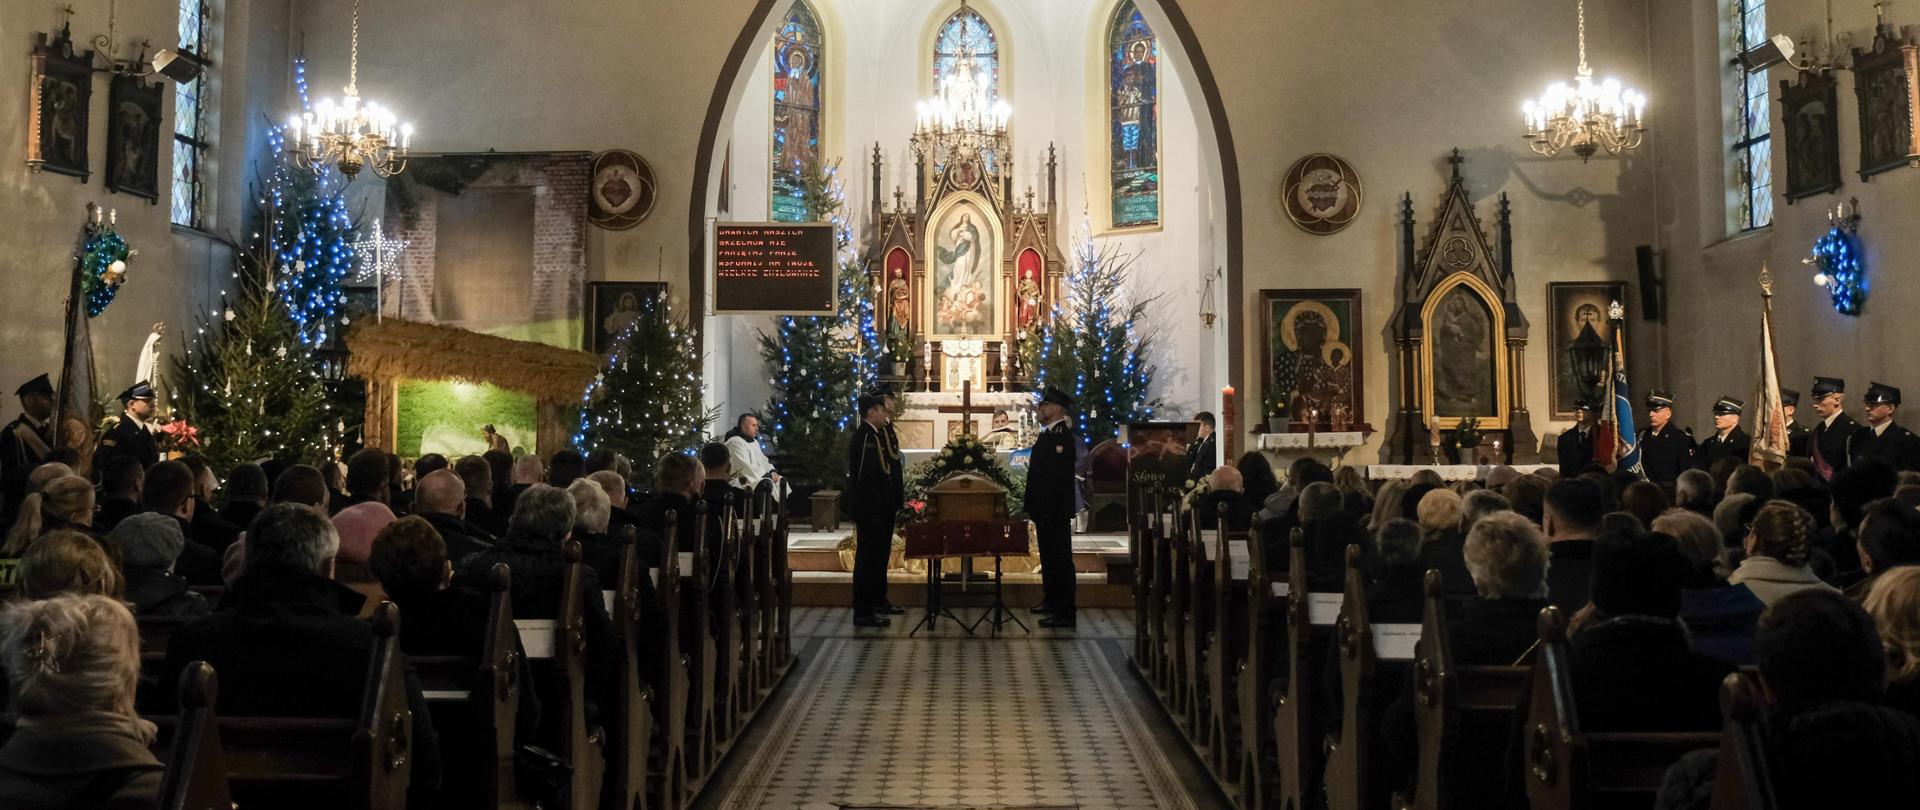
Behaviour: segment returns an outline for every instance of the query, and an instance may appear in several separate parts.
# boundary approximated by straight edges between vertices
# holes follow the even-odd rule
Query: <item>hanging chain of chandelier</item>
[[[1614,78],[1596,83],[1586,58],[1584,0],[1578,0],[1578,66],[1574,83],[1557,82],[1549,86],[1539,99],[1525,101],[1523,112],[1527,128],[1524,136],[1536,154],[1551,157],[1569,149],[1585,162],[1602,150],[1612,156],[1642,145],[1646,129],[1642,118],[1646,104],[1646,96],[1625,86]]]
[[[400,123],[396,114],[384,105],[360,99],[357,83],[359,1],[353,2],[349,78],[339,104],[324,98],[311,109],[293,117],[288,126],[289,143],[295,159],[314,173],[333,165],[350,180],[366,167],[379,176],[388,177],[404,172],[413,131],[412,125]]]

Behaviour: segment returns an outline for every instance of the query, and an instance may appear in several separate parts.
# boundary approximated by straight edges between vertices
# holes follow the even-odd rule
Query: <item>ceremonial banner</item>
[[[1623,330],[1615,329],[1614,334],[1614,358],[1607,402],[1604,407],[1602,424],[1595,441],[1596,460],[1611,470],[1627,470],[1643,476],[1633,414],[1634,405],[1626,375]],[[1609,320],[1624,321],[1624,308],[1616,301],[1610,305]]]
[[[1760,280],[1762,291],[1763,308],[1761,328],[1761,352],[1759,389],[1756,395],[1756,426],[1750,451],[1749,463],[1770,474],[1783,469],[1789,449],[1789,437],[1786,419],[1782,406],[1771,317],[1772,276],[1763,266]]]

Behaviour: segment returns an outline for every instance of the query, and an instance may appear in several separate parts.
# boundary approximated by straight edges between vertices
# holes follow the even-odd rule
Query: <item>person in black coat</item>
[[[131,516],[120,522],[108,535],[109,544],[116,550],[122,566],[126,600],[139,617],[192,617],[210,613],[213,607],[202,595],[191,590],[187,580],[173,573],[173,566],[187,543],[178,522],[170,516],[150,512]]]
[[[1073,562],[1071,521],[1078,510],[1078,489],[1075,478],[1080,448],[1079,439],[1068,418],[1075,404],[1064,391],[1048,386],[1038,406],[1038,416],[1044,427],[1032,445],[1023,508],[1038,530],[1037,543],[1042,565],[1044,598],[1036,611],[1048,614],[1038,622],[1042,627],[1071,628],[1076,624],[1076,576]]]
[[[1816,414],[1821,418],[1813,427],[1807,443],[1808,457],[1812,460],[1815,474],[1820,480],[1830,482],[1850,465],[1848,451],[1853,435],[1860,426],[1844,412],[1845,382],[1839,378],[1817,377],[1811,390]]]
[[[1216,418],[1212,413],[1203,411],[1194,416],[1198,427],[1197,439],[1187,448],[1187,482],[1203,480],[1215,469],[1217,454]]]
[[[555,619],[559,615],[567,566],[561,550],[575,528],[576,508],[570,495],[564,490],[542,484],[530,484],[514,506],[508,534],[490,548],[468,558],[462,570],[474,583],[483,582],[495,564],[506,563],[512,572],[511,591],[515,619]],[[582,622],[587,647],[585,658],[587,693],[594,704],[589,711],[611,711],[617,694],[620,659],[619,642],[600,591],[605,589],[594,568],[582,564],[579,580]],[[557,715],[546,718],[540,736],[549,746],[564,729],[558,726],[565,720]],[[558,689],[558,684],[544,683],[542,690]]]
[[[1590,599],[1595,540],[1605,513],[1600,485],[1583,478],[1557,480],[1548,490],[1543,509],[1543,531],[1548,537],[1551,562],[1548,572],[1548,601],[1569,613],[1581,609]]]
[[[1723,395],[1713,406],[1715,433],[1700,444],[1696,455],[1695,464],[1697,468],[1711,471],[1715,463],[1723,459],[1732,459],[1741,465],[1748,462],[1751,446],[1751,436],[1740,427],[1744,405],[1743,401]]]
[[[234,467],[224,486],[225,503],[219,510],[220,517],[243,531],[265,507],[270,495],[269,479],[266,472],[259,464],[243,463]]]
[[[1899,389],[1877,382],[1872,382],[1864,399],[1867,423],[1854,433],[1849,442],[1848,460],[1850,464],[1878,461],[1898,471],[1920,470],[1920,438],[1906,428],[1895,423],[1894,417],[1901,400]]]
[[[856,550],[852,601],[854,625],[864,627],[886,626],[888,619],[880,614],[886,611],[887,568],[897,514],[905,499],[899,467],[905,462],[887,427],[887,410],[884,396],[869,393],[858,400],[861,421],[848,445],[848,476],[843,509],[856,525]]]
[[[1800,395],[1798,391],[1787,389],[1781,389],[1781,407],[1786,424],[1789,443],[1789,456],[1805,458],[1808,454],[1807,446],[1811,432],[1807,427],[1796,420],[1796,414]]]
[[[141,503],[146,469],[132,456],[120,455],[108,458],[108,465],[99,469],[101,480],[101,491],[92,526],[99,532],[109,532],[121,521],[130,516],[147,510]]]
[[[1217,529],[1224,508],[1224,518],[1230,531],[1248,531],[1255,508],[1246,496],[1242,477],[1236,468],[1223,466],[1208,474],[1209,491],[1197,500],[1194,508],[1202,529]]]
[[[453,471],[443,469],[428,473],[418,481],[414,493],[414,513],[427,521],[443,540],[448,557],[458,566],[463,566],[466,559],[490,548],[495,541],[494,537],[465,520],[465,485]]]
[[[1645,402],[1649,425],[1640,432],[1638,445],[1646,479],[1670,487],[1674,484],[1680,472],[1695,466],[1695,443],[1690,433],[1670,424],[1674,399],[1671,394],[1661,389],[1655,389],[1648,394]]]
[[[1591,606],[1580,614],[1569,645],[1569,665],[1581,729],[1593,731],[1683,731],[1720,729],[1722,721],[1717,699],[1720,682],[1734,666],[1693,651],[1686,628],[1678,621],[1682,588],[1692,569],[1671,538],[1632,531],[1604,533],[1595,544]]]
[[[452,469],[462,480],[465,491],[465,506],[464,519],[490,536],[497,537],[505,533],[507,508],[495,508],[496,489],[493,465],[486,458],[478,456],[465,456],[455,462]]]
[[[1561,475],[1566,478],[1578,475],[1582,469],[1594,461],[1595,443],[1595,409],[1588,399],[1579,399],[1575,404],[1576,424],[1560,434],[1557,446],[1557,459]]]
[[[0,494],[0,517],[9,525],[26,493],[28,477],[33,469],[41,465],[57,443],[52,421],[55,411],[55,392],[47,374],[42,374],[17,388],[16,394],[21,400],[22,414],[0,430]]]
[[[162,695],[177,695],[179,677],[191,661],[207,661],[221,677],[216,709],[222,717],[359,717],[374,647],[373,627],[355,616],[365,598],[329,579],[338,539],[326,517],[311,507],[282,502],[266,509],[249,530],[245,572],[226,592],[218,611],[181,627],[172,634],[162,670]],[[438,737],[416,678],[406,675],[407,702],[412,715],[412,771],[407,802],[410,808],[431,808],[440,787],[441,763]]]
[[[140,381],[119,395],[124,409],[117,423],[100,437],[94,456],[95,468],[104,469],[115,455],[127,455],[137,460],[144,467],[153,466],[159,459],[157,445],[152,433],[144,422],[154,414],[155,391],[147,381]]]

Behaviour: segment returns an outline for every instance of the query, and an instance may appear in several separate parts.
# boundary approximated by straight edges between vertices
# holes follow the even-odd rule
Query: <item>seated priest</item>
[[[783,479],[766,455],[760,443],[761,421],[757,415],[748,412],[738,418],[735,429],[731,431],[725,443],[728,449],[730,458],[730,482],[737,488],[750,491],[756,488],[762,479],[773,482],[775,499],[783,499],[788,488]]]

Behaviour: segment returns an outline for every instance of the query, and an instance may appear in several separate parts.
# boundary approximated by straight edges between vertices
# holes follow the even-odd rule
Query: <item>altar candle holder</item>
[[[1504,464],[1504,457],[1502,453],[1502,441],[1498,438],[1494,438],[1492,446],[1493,450],[1492,457],[1492,463],[1497,464]]]
[[[1431,421],[1430,428],[1430,445],[1433,466],[1440,466],[1441,450],[1440,423],[1438,417],[1434,417]]]

